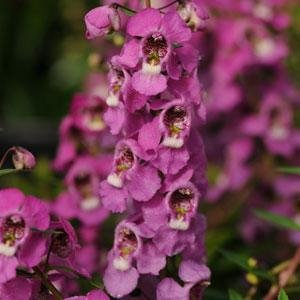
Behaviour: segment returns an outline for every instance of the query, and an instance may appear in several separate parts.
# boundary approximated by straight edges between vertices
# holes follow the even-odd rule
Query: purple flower
[[[188,230],[191,220],[194,216],[197,210],[199,198],[199,193],[196,188],[191,182],[184,184],[169,192],[166,196],[166,202],[169,218],[168,222],[170,228],[181,230]]]
[[[109,264],[105,272],[103,279],[106,288],[110,295],[119,298],[129,293],[136,287],[139,275],[137,270],[132,266],[133,260],[140,253],[142,245],[142,241],[139,235],[139,231],[137,227],[132,223],[127,222],[123,220],[117,227],[115,231],[114,246],[109,259]]]
[[[129,20],[127,28],[127,33],[133,37],[142,37],[139,50],[136,46],[136,55],[132,57],[138,57],[142,58],[142,69],[134,73],[132,79],[132,87],[142,94],[149,95],[155,95],[164,91],[167,87],[167,78],[160,73],[168,62],[173,49],[172,48],[174,44],[178,44],[189,40],[191,36],[191,32],[178,15],[177,13],[173,12],[168,13],[163,16],[161,14],[158,10],[149,8],[138,13]]]
[[[102,200],[99,196],[98,192],[99,184],[109,170],[111,158],[110,156],[103,156],[100,158],[94,158],[86,156],[78,159],[74,165],[70,169],[66,177],[66,183],[68,186],[68,191],[61,194],[53,205],[53,211],[64,218],[78,217],[84,223],[92,225],[101,223],[108,215],[108,211],[103,206]]]
[[[86,276],[89,276],[88,272],[83,268],[79,264],[76,259],[77,252],[80,248],[77,238],[76,234],[71,224],[66,220],[61,218],[57,221],[52,221],[49,228],[53,230],[48,243],[48,248],[50,252],[49,263],[55,266],[65,266],[80,273]]]
[[[16,268],[19,266],[32,267],[36,265],[40,262],[41,258],[45,251],[46,246],[46,242],[42,235],[38,232],[32,231],[32,229],[45,230],[49,227],[49,218],[48,211],[45,204],[44,204],[32,196],[25,196],[23,193],[16,189],[5,189],[0,191],[0,263],[1,269],[0,282],[3,283],[15,277],[16,275]]]
[[[116,9],[111,6],[107,5],[95,8],[90,11],[85,15],[86,35],[86,39],[93,39],[104,35],[112,32],[113,31],[118,31],[120,27],[120,18],[118,13]]]
[[[152,242],[143,242],[141,235],[142,233],[137,225],[129,221],[124,220],[117,226],[115,231],[114,246],[109,256],[109,263],[103,278],[105,286],[109,293],[114,297],[119,298],[130,293],[137,285],[139,274],[149,274],[158,275],[159,271],[166,265],[166,258],[157,248]]]
[[[179,100],[175,100],[168,104],[160,114],[160,127],[163,133],[163,139],[162,144],[167,147],[174,148],[181,148],[184,144],[186,136],[188,136],[191,125],[191,113],[190,108],[185,105],[183,101]]]
[[[90,96],[83,94],[76,94],[73,98],[71,109],[71,114],[74,119],[75,126],[81,130],[86,131],[93,133],[98,133],[103,131],[106,126],[103,120],[103,114],[107,107],[103,99],[102,99],[97,96]]]
[[[126,206],[125,201],[130,196],[135,200],[144,202],[152,198],[162,184],[157,170],[149,164],[141,164],[141,159],[144,155],[142,150],[134,140],[129,139],[127,140],[121,140],[116,146],[112,171],[107,178],[106,182],[101,183],[100,188],[100,194],[103,198],[104,204],[107,208],[113,211],[123,211]]]
[[[8,281],[4,283],[0,284],[0,292],[1,300],[30,300],[32,295],[32,291],[33,285],[31,280],[19,276],[15,278]]]
[[[196,1],[192,0],[194,1],[185,1],[179,4],[177,10],[180,16],[191,30],[195,32],[196,31],[201,30],[205,28],[206,22],[209,17],[208,13],[206,9],[203,5],[201,5],[200,1]]]
[[[189,291],[187,287],[179,285],[174,279],[166,277],[158,284],[156,294],[156,299],[159,300],[188,300],[189,298]]]
[[[128,76],[129,76],[125,70],[116,64],[111,63],[109,66],[110,70],[108,76],[109,82],[108,97],[106,98],[106,102],[108,106],[110,106],[115,107],[119,105],[120,100],[123,90],[126,89],[126,83],[128,80]]]
[[[101,290],[92,290],[85,296],[75,296],[67,298],[64,299],[66,300],[109,300],[109,298],[106,294],[106,293]]]

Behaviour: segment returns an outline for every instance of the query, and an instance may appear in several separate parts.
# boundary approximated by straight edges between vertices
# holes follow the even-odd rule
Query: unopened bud
[[[18,147],[14,147],[13,152],[12,160],[15,168],[19,170],[26,169],[31,169],[35,166],[36,162],[35,158],[32,153],[25,149],[26,148]]]

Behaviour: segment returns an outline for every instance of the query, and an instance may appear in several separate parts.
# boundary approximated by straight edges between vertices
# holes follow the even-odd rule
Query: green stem
[[[47,277],[39,268],[40,267],[33,267],[33,269],[35,272],[35,273],[40,279],[44,287],[47,288],[48,292],[49,290],[53,296],[56,300],[64,300],[63,296],[61,294]]]
[[[132,15],[138,13],[134,10],[122,5],[117,3],[113,3],[111,6],[116,9],[120,9],[126,13],[129,13],[127,14]]]
[[[1,170],[2,166],[6,159],[8,154],[16,148],[14,147],[12,147],[8,149],[3,156],[0,162],[0,168]]]
[[[166,5],[157,9],[162,10],[171,6],[174,4],[179,3],[179,2],[180,1],[177,0],[173,1]]]
[[[151,0],[145,0],[145,3],[147,8],[151,8]]]

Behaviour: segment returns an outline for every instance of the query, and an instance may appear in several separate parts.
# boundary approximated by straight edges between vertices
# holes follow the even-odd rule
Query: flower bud
[[[112,32],[113,31],[118,31],[120,27],[120,18],[118,13],[116,9],[112,7],[106,5],[106,6],[97,7],[88,12],[85,16],[86,34],[86,39],[93,39],[104,35]]]
[[[36,164],[36,162],[35,158],[32,153],[25,149],[26,148],[18,147],[14,147],[13,152],[12,160],[15,168],[19,170],[26,169],[33,169]]]

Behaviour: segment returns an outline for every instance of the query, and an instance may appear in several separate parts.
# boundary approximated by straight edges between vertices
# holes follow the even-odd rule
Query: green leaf
[[[292,174],[299,174],[300,176],[300,167],[282,167],[278,169],[281,172]]]
[[[282,289],[281,289],[278,296],[278,300],[289,300],[288,296],[284,290]]]
[[[18,172],[20,170],[14,169],[1,169],[0,172],[0,176],[8,175],[9,174]]]
[[[229,295],[229,300],[243,300],[243,297],[238,293],[234,290],[230,289],[229,289],[228,293]]]
[[[227,250],[221,249],[218,251],[228,260],[232,262],[240,267],[245,270],[248,271],[249,268],[247,264],[248,258],[246,255],[241,254],[237,254]]]
[[[281,215],[276,214],[261,210],[254,210],[254,214],[259,218],[269,222],[279,227],[294,230],[300,230],[300,224],[298,224],[289,218]]]
[[[252,273],[259,277],[269,281],[274,282],[274,276],[271,275],[267,270],[256,268],[251,268],[248,263],[250,257],[243,254],[237,254],[227,250],[221,249],[218,251],[227,259],[237,265],[244,270]]]

